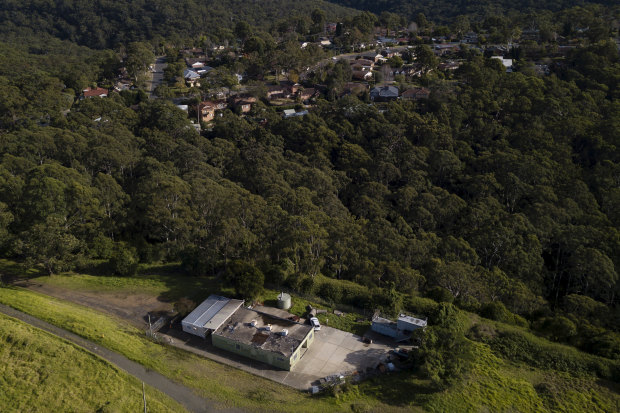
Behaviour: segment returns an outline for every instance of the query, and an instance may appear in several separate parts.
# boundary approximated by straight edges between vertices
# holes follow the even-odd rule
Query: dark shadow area
[[[230,296],[222,291],[224,287],[222,280],[214,276],[209,277],[205,276],[199,276],[199,277],[180,274],[173,275],[171,274],[160,274],[158,280],[162,281],[167,288],[167,291],[161,293],[158,299],[165,302],[174,302],[184,297],[192,301],[197,305],[206,299],[209,295],[214,294]],[[149,272],[149,275],[154,273]]]
[[[386,404],[396,406],[408,406],[421,403],[425,400],[426,396],[439,392],[440,390],[428,380],[417,379],[412,371],[408,371],[394,372],[386,374],[377,375],[371,378],[363,384],[365,393],[371,395]]]
[[[165,263],[163,264],[153,265],[146,267],[139,267],[137,273],[139,275],[146,275],[169,276],[186,276],[190,277],[183,269],[179,263]]]
[[[367,368],[375,369],[385,358],[386,356],[384,349],[375,349],[369,348],[367,349],[350,352],[344,359],[345,362],[350,364],[356,367],[357,371],[362,372],[366,371]]]
[[[18,262],[11,262],[4,260],[0,260],[0,283],[7,284],[13,284],[19,281],[26,281],[32,278],[48,275],[41,267],[29,268]]]

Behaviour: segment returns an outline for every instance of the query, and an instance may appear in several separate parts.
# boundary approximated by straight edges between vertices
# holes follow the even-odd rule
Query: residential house
[[[214,119],[215,116],[216,106],[213,102],[206,101],[201,103],[200,103],[199,107],[200,115],[200,120],[205,123],[209,122]]]
[[[362,59],[357,59],[352,61],[351,62],[351,67],[353,71],[371,71],[374,67],[375,63],[374,60]]]
[[[423,88],[412,88],[407,90],[402,93],[401,97],[402,99],[411,100],[415,100],[428,99],[430,95],[430,90],[422,87]]]
[[[109,96],[108,95],[108,90],[104,88],[97,87],[93,89],[93,88],[88,87],[82,91],[83,93],[83,98],[102,97],[100,98]]]
[[[250,111],[253,103],[256,103],[257,99],[252,96],[235,96],[230,101],[230,106],[234,108],[238,108],[242,113],[246,113]]]
[[[474,32],[467,32],[463,37],[463,41],[466,43],[470,44],[474,44],[478,43],[478,34]]]
[[[283,116],[286,120],[286,118],[299,117],[307,115],[309,113],[307,110],[303,110],[298,112],[294,109],[287,109],[283,111]]]
[[[308,88],[300,90],[299,90],[297,94],[301,101],[305,102],[319,95],[319,92],[314,88]]]
[[[191,69],[196,69],[204,67],[206,63],[204,60],[197,58],[186,58],[185,61],[188,67],[193,68]]]
[[[384,49],[380,51],[381,56],[385,59],[388,59],[395,56],[401,56],[401,54],[400,52],[389,49]]]
[[[459,68],[461,64],[460,62],[452,61],[443,61],[445,62],[441,62],[438,66],[439,69],[444,71],[451,70],[455,70]]]
[[[200,76],[196,71],[189,69],[185,69],[183,75],[186,82],[190,87],[199,86],[200,86]]]
[[[370,80],[373,76],[371,71],[370,71],[353,70],[352,74],[352,78],[356,80],[365,81]]]
[[[228,106],[225,100],[214,100],[210,101],[204,101],[199,104],[200,120],[206,123],[214,119],[217,110],[225,110]]]
[[[370,60],[376,63],[378,63],[385,60],[384,56],[373,51],[374,52],[364,53],[362,56],[362,58],[366,60]]]
[[[277,99],[282,99],[286,98],[290,96],[289,90],[287,88],[280,85],[268,85],[267,88],[266,96],[268,100]]]
[[[213,70],[213,67],[209,66],[205,66],[195,69],[195,72],[199,74],[201,76],[208,74],[209,72]]]
[[[371,100],[380,102],[381,101],[387,101],[394,100],[398,99],[399,95],[398,87],[393,86],[380,86],[373,88],[370,92],[370,96]]]
[[[267,87],[267,98],[271,100],[272,99],[290,99],[296,95],[301,86],[301,84],[290,81],[283,81],[278,85],[271,85]]]
[[[118,92],[125,90],[130,90],[132,86],[132,82],[130,80],[126,79],[122,79],[118,81],[117,81],[114,86],[114,90]]]
[[[491,56],[492,59],[496,59],[500,60],[506,69],[506,72],[512,72],[513,60],[514,59],[506,59],[502,56]]]
[[[448,43],[444,44],[438,44],[434,45],[433,52],[434,50],[435,55],[442,56],[451,53],[456,53],[460,51],[460,44],[458,43]]]

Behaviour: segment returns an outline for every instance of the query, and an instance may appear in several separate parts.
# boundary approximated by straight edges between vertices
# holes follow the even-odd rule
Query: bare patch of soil
[[[173,310],[172,303],[162,301],[153,295],[143,294],[115,292],[116,293],[88,291],[78,291],[66,289],[60,287],[32,282],[19,283],[24,287],[37,292],[85,306],[116,316],[129,322],[133,325],[139,328],[145,328],[148,324],[148,314],[169,312]]]

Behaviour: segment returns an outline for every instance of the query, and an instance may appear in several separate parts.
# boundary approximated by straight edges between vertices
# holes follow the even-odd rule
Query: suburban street
[[[148,385],[162,392],[178,402],[191,412],[235,412],[239,410],[231,409],[221,410],[210,407],[211,402],[197,395],[189,388],[177,383],[162,375],[126,358],[120,354],[110,350],[70,332],[7,306],[0,304],[0,313],[17,319],[62,338],[102,358]]]
[[[156,88],[163,80],[164,75],[163,72],[164,69],[167,65],[165,56],[159,56],[155,59],[153,70],[149,72],[149,80],[147,80],[147,87],[149,99],[157,98],[155,97],[154,92]]]

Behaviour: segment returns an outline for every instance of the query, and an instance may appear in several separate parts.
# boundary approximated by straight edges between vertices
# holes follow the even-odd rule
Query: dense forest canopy
[[[228,38],[237,21],[246,21],[256,27],[266,28],[279,20],[297,15],[309,15],[317,7],[324,11],[329,20],[351,15],[353,11],[321,0],[304,1],[280,0],[256,0],[252,1],[236,0],[183,0],[172,2],[165,0],[145,1],[103,0],[47,1],[35,0],[19,1],[7,0],[0,3],[0,33],[15,34],[44,33],[94,48],[114,48],[134,41],[168,39],[179,42],[183,39],[205,35],[213,42]]]
[[[456,307],[533,331],[610,360],[620,360],[620,107],[619,98],[620,58],[612,20],[618,11],[600,4],[567,9],[577,2],[489,2],[367,3],[369,11],[401,13],[392,26],[388,15],[376,16],[321,2],[259,1],[52,2],[32,1],[4,1],[0,7],[0,30],[8,40],[0,43],[0,248],[2,255],[53,273],[104,261],[115,274],[132,275],[138,262],[179,262],[191,276],[228,276],[239,292],[266,284],[340,303],[396,315],[413,298],[426,297],[442,303],[433,319],[450,340],[428,340],[427,361],[442,353],[446,358],[442,368],[427,363],[427,376],[450,382],[450,360],[463,355],[444,343],[462,343],[463,334],[450,329]],[[353,76],[348,62],[331,62],[330,53],[317,45],[301,46],[302,41],[324,34],[324,22],[341,17],[333,37],[359,35],[359,42],[372,37],[373,31],[420,19],[419,12],[440,22],[466,22],[463,13],[484,17],[461,31],[474,26],[504,42],[533,21],[542,38],[505,51],[516,59],[510,72],[501,61],[468,45],[458,51],[459,69],[441,72],[433,50],[415,35],[407,51],[423,68],[416,82],[429,89],[429,99],[372,104],[368,93],[345,95],[342,91]],[[225,109],[199,134],[185,112],[167,99],[149,99],[140,84],[104,98],[79,99],[85,86],[111,85],[133,57],[141,71],[149,66],[155,52],[167,54],[170,81],[187,67],[179,48],[217,44],[230,39],[231,47],[213,59],[220,87],[239,72],[250,78],[246,88],[268,88],[259,76],[293,73],[306,87],[324,91],[304,116],[287,118],[266,100],[258,98],[246,114]],[[187,103],[198,106],[212,85],[206,79],[203,86],[187,88]],[[522,55],[547,53],[543,75]],[[558,32],[569,40],[582,31],[564,54],[558,53]],[[598,375],[618,381],[617,362]],[[283,9],[312,18],[278,20]],[[318,68],[302,80],[298,74],[314,65]],[[365,2],[342,2],[363,9]],[[498,14],[519,8],[510,18]]]
[[[370,11],[379,15],[383,12],[390,12],[405,16],[409,19],[415,19],[420,12],[437,23],[446,23],[458,16],[471,16],[475,18],[483,18],[489,15],[508,15],[514,13],[520,13],[547,11],[556,12],[572,8],[576,6],[583,6],[594,4],[612,6],[617,3],[612,0],[594,0],[590,1],[580,0],[544,0],[540,1],[530,0],[464,0],[458,1],[438,0],[329,0],[333,3],[357,9]]]

